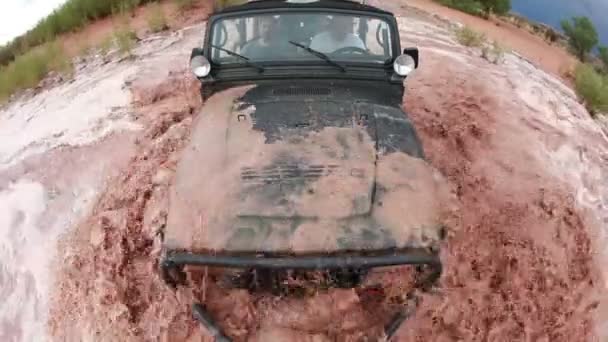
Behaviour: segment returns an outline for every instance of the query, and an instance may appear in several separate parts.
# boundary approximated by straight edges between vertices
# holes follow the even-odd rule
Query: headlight
[[[200,78],[208,76],[210,72],[211,68],[211,66],[209,62],[204,56],[198,55],[199,56],[194,56],[191,60],[191,69],[194,74],[198,77]]]
[[[416,66],[416,64],[415,60],[411,56],[407,55],[404,54],[397,57],[394,63],[394,69],[395,73],[401,76],[408,76],[411,72],[415,70]]]

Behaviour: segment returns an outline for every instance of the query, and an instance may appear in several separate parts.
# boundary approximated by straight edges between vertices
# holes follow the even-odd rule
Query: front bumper
[[[352,268],[370,268],[403,265],[429,265],[441,268],[441,262],[437,253],[426,249],[412,248],[395,251],[387,251],[362,254],[363,253],[351,254],[323,255],[297,256],[289,255],[281,256],[277,255],[249,254],[199,254],[180,252],[166,252],[162,262],[162,268],[180,268],[187,265],[229,268],[256,268],[278,270],[286,269],[303,270],[324,270]]]
[[[411,248],[406,249],[368,253],[359,253],[328,255],[312,255],[302,256],[286,255],[242,254],[198,254],[175,251],[165,251],[161,264],[161,274],[165,282],[173,287],[185,282],[185,278],[184,266],[197,266],[240,269],[252,269],[270,271],[293,270],[366,270],[378,267],[410,265],[421,266],[427,266],[431,272],[422,280],[416,284],[416,288],[427,289],[435,283],[441,274],[442,268],[441,261],[437,252],[429,249]],[[218,341],[231,341],[221,330],[201,304],[193,304],[193,317]],[[384,330],[389,340],[414,310],[398,312]]]

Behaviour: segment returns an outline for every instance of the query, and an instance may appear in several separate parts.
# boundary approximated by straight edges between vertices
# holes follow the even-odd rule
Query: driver
[[[277,32],[277,24],[272,16],[259,17],[259,37],[247,43],[241,50],[241,54],[251,59],[267,59],[278,53],[278,49],[276,36]]]
[[[329,25],[328,30],[317,35],[311,40],[310,48],[325,53],[331,53],[343,48],[352,47],[366,50],[365,44],[357,35],[353,34],[353,18],[346,16],[335,16]]]

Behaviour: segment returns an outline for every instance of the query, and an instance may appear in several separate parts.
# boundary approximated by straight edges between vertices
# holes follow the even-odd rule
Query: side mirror
[[[204,55],[202,48],[194,48],[192,51],[190,61],[191,69],[195,76],[199,78],[203,78],[208,76],[211,70],[211,65],[207,58]]]
[[[418,68],[419,66],[419,49],[415,47],[411,48],[405,48],[403,52],[404,55],[407,55],[413,58],[415,62],[415,68]]]
[[[402,77],[405,77],[412,73],[418,66],[419,62],[419,50],[416,48],[406,48],[403,54],[396,58],[394,62],[394,70],[396,74]]]

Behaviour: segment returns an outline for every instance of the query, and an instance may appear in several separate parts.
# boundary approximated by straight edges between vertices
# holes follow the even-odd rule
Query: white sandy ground
[[[104,65],[101,58],[95,58],[77,71],[73,80],[46,90],[32,97],[14,101],[0,112],[0,341],[43,341],[47,339],[46,328],[49,289],[53,280],[51,271],[58,239],[87,214],[109,178],[117,175],[134,153],[135,141],[142,128],[130,108],[131,98],[128,85],[139,77],[165,78],[171,70],[184,68],[191,48],[202,41],[203,25],[198,25],[173,34],[147,38],[134,51],[136,58],[132,60],[114,60]]]
[[[74,81],[43,92],[31,98],[18,100],[0,112],[0,340],[42,341],[46,339],[45,328],[49,286],[52,280],[51,265],[57,239],[85,215],[109,177],[117,173],[133,153],[135,140],[140,128],[129,108],[128,82],[142,75],[164,78],[170,70],[183,68],[190,48],[200,44],[202,25],[176,34],[148,40],[140,44],[136,60],[93,65],[77,72]],[[514,88],[516,97],[504,99],[525,105],[529,110],[521,113],[504,113],[513,116],[522,124],[538,127],[538,136],[526,142],[534,156],[546,163],[547,169],[570,186],[578,202],[592,213],[602,234],[598,239],[605,239],[608,232],[608,138],[596,121],[592,120],[577,101],[574,93],[553,76],[542,71],[517,55],[508,53],[500,66],[489,65],[485,72],[491,77],[502,80],[495,91],[505,84]],[[399,20],[404,46],[417,44],[422,50],[422,64],[427,56],[465,65],[471,58],[479,58],[477,54],[458,45],[449,30],[412,15]],[[608,248],[601,253],[608,255]]]

